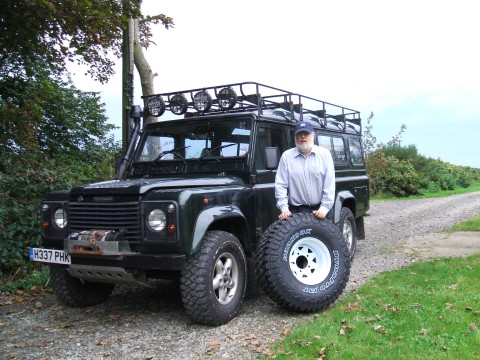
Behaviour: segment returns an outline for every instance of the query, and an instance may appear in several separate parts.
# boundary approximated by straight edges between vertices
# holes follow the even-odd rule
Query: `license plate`
[[[67,265],[71,264],[71,260],[70,255],[66,252],[62,250],[49,249],[35,248],[30,248],[30,260],[32,261],[52,263],[63,264]]]

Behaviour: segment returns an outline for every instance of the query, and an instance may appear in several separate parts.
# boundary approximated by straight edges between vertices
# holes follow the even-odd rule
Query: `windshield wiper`
[[[189,146],[183,146],[181,147],[173,148],[173,149],[160,152],[158,156],[152,161],[156,162],[159,161],[163,156],[169,154],[173,154],[177,156],[181,159],[184,160],[185,158],[180,154],[177,151],[191,147]]]
[[[220,145],[210,149],[205,149],[205,153],[198,158],[198,160],[200,160],[205,157],[211,155],[213,151],[220,149],[221,149],[236,145],[235,143],[231,143],[233,144],[228,144]]]

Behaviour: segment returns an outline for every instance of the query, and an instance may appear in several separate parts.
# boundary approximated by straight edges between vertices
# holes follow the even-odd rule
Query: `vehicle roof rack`
[[[263,115],[265,111],[283,109],[286,118],[293,123],[308,120],[316,122],[322,127],[326,127],[330,124],[336,127],[341,131],[351,129],[361,134],[361,123],[360,112],[352,109],[330,103],[310,97],[255,82],[242,82],[201,88],[142,96],[146,115],[158,117],[163,115],[166,110],[174,114],[186,117],[199,116],[209,114],[243,112],[247,111],[256,112],[258,116]]]

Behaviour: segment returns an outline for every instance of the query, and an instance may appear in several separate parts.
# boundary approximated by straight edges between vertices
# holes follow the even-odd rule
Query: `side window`
[[[349,138],[349,144],[351,161],[353,165],[363,165],[364,163],[363,155],[362,151],[361,142],[359,138]]]
[[[318,145],[330,151],[335,165],[342,165],[346,164],[347,160],[346,155],[346,149],[343,137],[337,137],[320,134],[319,133],[318,137]]]
[[[254,166],[256,170],[261,170],[266,168],[265,150],[266,147],[278,147],[280,156],[286,149],[285,138],[283,131],[281,127],[270,127],[262,126],[258,128],[257,137],[257,145],[255,151],[255,159]]]

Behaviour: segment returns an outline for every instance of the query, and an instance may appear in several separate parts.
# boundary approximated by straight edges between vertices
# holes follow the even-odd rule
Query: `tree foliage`
[[[17,76],[28,77],[35,75],[33,64],[42,63],[48,68],[50,73],[64,73],[68,61],[88,65],[90,75],[102,82],[106,82],[113,73],[114,62],[111,58],[112,54],[117,57],[121,56],[123,32],[130,17],[139,18],[141,27],[140,35],[144,46],[151,44],[151,25],[161,23],[167,28],[173,27],[173,20],[166,15],[142,16],[140,8],[141,0],[113,0],[109,1],[99,0],[80,1],[70,0],[2,0],[0,16],[0,43],[2,50],[0,57],[0,78],[13,74]]]
[[[47,73],[38,71],[36,77],[28,80],[17,78],[0,79],[0,143],[2,147],[1,152],[9,151],[17,154],[36,151],[41,152],[48,157],[60,153],[81,155],[83,151],[103,140],[106,134],[116,127],[107,123],[104,106],[100,102],[99,93],[83,92],[77,89],[69,82],[49,77]]]

